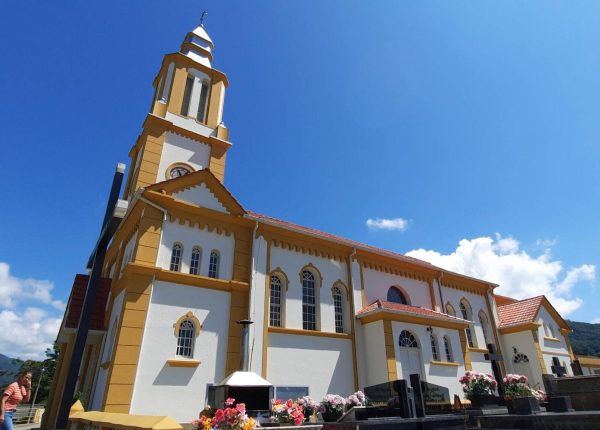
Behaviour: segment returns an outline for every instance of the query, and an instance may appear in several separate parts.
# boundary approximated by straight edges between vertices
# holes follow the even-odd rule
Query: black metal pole
[[[91,314],[100,283],[101,275],[107,248],[111,238],[106,232],[106,228],[112,218],[117,203],[124,174],[125,165],[119,164],[114,176],[105,214],[101,231],[101,236],[98,242],[93,260],[92,270],[87,287],[79,321],[65,385],[62,396],[56,424],[56,429],[66,429],[70,410],[74,394],[89,329]]]

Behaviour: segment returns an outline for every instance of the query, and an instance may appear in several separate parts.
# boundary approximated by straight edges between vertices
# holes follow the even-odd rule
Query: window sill
[[[544,337],[544,340],[555,342],[560,342],[560,339],[552,337]]]
[[[110,361],[106,361],[100,364],[100,368],[104,369],[108,369],[111,366],[112,362],[112,361],[108,360]]]
[[[315,336],[336,338],[347,339],[351,339],[353,335],[346,333],[327,332],[315,330],[293,329],[280,327],[276,327],[268,326],[268,332],[273,333],[287,334],[294,335]]]
[[[430,363],[431,365],[442,366],[458,367],[459,365],[459,363],[455,362],[435,361],[431,361]]]
[[[184,367],[195,368],[199,366],[200,362],[199,360],[183,359],[169,359],[168,358],[167,363],[170,367]]]
[[[485,353],[489,353],[489,351],[485,348],[469,347],[466,349],[470,352]]]

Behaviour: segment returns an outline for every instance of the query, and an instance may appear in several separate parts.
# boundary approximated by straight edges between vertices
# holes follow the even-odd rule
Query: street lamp
[[[43,375],[46,369],[43,366],[41,369],[40,375],[33,398],[31,402],[31,405],[29,410],[27,423],[29,424],[31,422],[32,416],[33,407],[34,407],[38,392],[41,382]]]

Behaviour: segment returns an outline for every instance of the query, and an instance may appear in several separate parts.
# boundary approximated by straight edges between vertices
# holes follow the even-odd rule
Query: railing
[[[41,414],[44,410],[44,405],[40,404],[31,405],[31,404],[18,405],[17,409],[13,415],[13,424],[21,424],[38,423],[40,422]]]
[[[133,415],[121,413],[114,413],[94,411],[85,412],[79,400],[73,406],[70,411],[68,429],[71,430],[139,430],[181,430],[184,428],[171,418],[167,416],[153,416]]]

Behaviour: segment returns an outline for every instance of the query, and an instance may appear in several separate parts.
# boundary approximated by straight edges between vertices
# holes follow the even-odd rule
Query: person
[[[13,422],[12,417],[18,405],[21,401],[28,402],[31,394],[31,385],[32,373],[28,371],[24,371],[19,373],[17,380],[11,384],[7,386],[2,395],[0,403],[0,430],[13,430]]]

